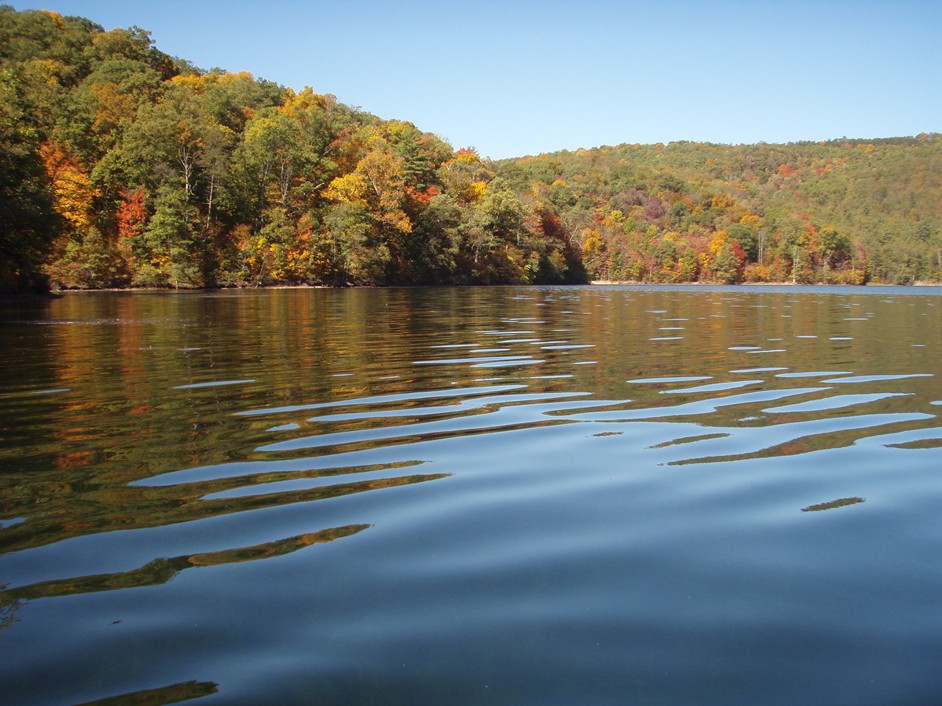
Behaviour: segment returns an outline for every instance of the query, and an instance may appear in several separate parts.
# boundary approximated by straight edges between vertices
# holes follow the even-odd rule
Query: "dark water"
[[[125,695],[114,703],[161,704],[202,697],[201,703],[358,704],[942,704],[942,289],[670,288],[594,287],[68,295],[51,302],[2,305],[0,340],[0,704],[74,704]]]

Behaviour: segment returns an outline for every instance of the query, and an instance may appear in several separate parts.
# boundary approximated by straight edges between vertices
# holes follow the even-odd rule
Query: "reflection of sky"
[[[662,673],[621,658],[644,654],[682,674],[711,648],[765,685],[782,663],[782,635],[827,654],[826,670],[859,676],[859,649],[897,667],[925,648],[925,605],[912,592],[937,597],[937,568],[924,561],[938,542],[934,519],[939,500],[940,310],[918,297],[779,293],[741,289],[496,288],[460,290],[251,292],[201,300],[211,312],[196,326],[187,298],[80,298],[86,307],[125,307],[128,321],[157,320],[150,309],[178,303],[181,326],[18,326],[33,355],[14,375],[8,372],[9,347],[0,347],[0,408],[4,413],[0,575],[9,585],[0,598],[4,637],[21,640],[23,661],[0,669],[4,683],[43,684],[35,678],[87,662],[101,664],[129,639],[150,645],[163,674],[140,668],[149,685],[205,677],[236,693],[276,662],[309,674],[308,658],[358,665],[365,648],[378,665],[431,664],[437,674],[468,674],[468,659],[525,670],[524,663],[582,665],[580,689],[627,669],[630,678]],[[677,340],[648,342],[666,319],[690,320]],[[214,674],[176,672],[166,667],[170,642],[181,664],[213,664]],[[873,317],[846,322],[844,307],[862,297]],[[44,645],[54,625],[66,661],[54,665]],[[49,306],[73,308],[68,318],[80,319],[76,297]],[[742,652],[723,641],[734,633],[749,645]],[[894,557],[891,568],[873,556]]]

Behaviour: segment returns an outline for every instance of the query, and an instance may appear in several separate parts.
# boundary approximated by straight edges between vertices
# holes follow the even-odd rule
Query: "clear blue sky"
[[[38,8],[87,17],[109,29],[136,25],[150,31],[159,49],[203,67],[243,71],[298,89],[306,85],[381,117],[408,120],[459,147],[474,147],[485,157],[499,158],[598,145],[692,140],[725,143],[782,142],[850,137],[871,138],[942,132],[942,0],[713,0],[626,1],[604,0],[309,0],[7,0],[18,10]]]

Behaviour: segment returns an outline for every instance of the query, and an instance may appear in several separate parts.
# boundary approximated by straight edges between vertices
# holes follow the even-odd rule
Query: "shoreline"
[[[588,285],[613,286],[643,286],[658,287],[662,286],[679,287],[717,286],[732,287],[770,286],[781,287],[833,287],[837,288],[852,287],[899,287],[903,288],[916,287],[942,287],[942,282],[919,281],[908,284],[870,282],[861,285],[837,283],[800,283],[788,281],[784,282],[741,282],[730,284],[725,284],[717,282],[681,282],[673,283],[636,281],[632,280],[592,280]]]
[[[274,290],[373,289],[420,288],[426,289],[460,287],[499,287],[503,286],[526,287],[553,286],[571,287],[600,286],[671,287],[820,287],[846,288],[855,287],[863,288],[892,287],[904,289],[926,287],[942,287],[942,282],[922,281],[906,284],[872,282],[862,285],[826,283],[766,282],[746,282],[731,284],[724,284],[717,282],[681,282],[673,283],[624,280],[593,280],[583,284],[560,285],[516,284],[490,285],[389,285],[375,286],[353,285],[338,286],[322,285],[279,285],[244,287],[164,288],[159,287],[123,288],[56,289],[45,292],[0,292],[0,302],[15,302],[38,301],[56,298],[69,294],[98,293],[112,293],[117,294],[130,293],[173,294],[261,290]]]

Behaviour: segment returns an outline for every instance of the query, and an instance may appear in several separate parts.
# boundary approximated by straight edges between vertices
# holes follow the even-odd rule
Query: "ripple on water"
[[[732,370],[728,371],[732,374],[751,374],[765,372],[775,372],[789,369],[785,367],[757,367],[755,368],[749,368]]]
[[[571,418],[594,422],[657,419],[676,417],[709,415],[723,408],[756,404],[824,391],[829,388],[799,388],[780,390],[767,390],[735,394],[723,397],[713,397],[675,405],[664,405],[583,413],[570,415]]]
[[[522,364],[536,362],[532,356],[516,355],[514,356],[487,356],[460,358],[455,358],[424,360],[413,361],[413,365],[455,365],[468,363],[469,364]]]
[[[924,377],[932,377],[934,374],[878,374],[876,375],[860,375],[822,380],[822,383],[831,384],[848,384],[872,382],[878,382],[902,380],[906,379]]]
[[[327,432],[263,445],[254,450],[259,453],[294,451],[322,447],[333,447],[345,444],[360,444],[379,441],[387,444],[396,440],[409,441],[419,438],[441,438],[445,436],[463,436],[473,432],[491,432],[503,429],[519,429],[521,425],[550,425],[563,421],[547,416],[551,412],[580,407],[595,407],[598,403],[590,400],[586,402],[547,402],[542,404],[506,405],[499,401],[485,402],[477,406],[464,405],[465,412],[460,416],[447,419],[425,422],[415,422],[399,426],[388,426],[351,431]],[[468,414],[475,409],[478,414]]]
[[[255,379],[238,379],[236,380],[229,380],[211,381],[174,386],[174,389],[195,389],[219,387],[254,383]]]
[[[763,383],[765,381],[756,379],[757,380],[746,380],[722,382],[714,383],[687,388],[677,389],[661,390],[659,394],[700,394],[725,391]]]
[[[711,291],[487,288],[465,292],[414,290],[247,294],[219,301],[255,303],[276,297],[279,307],[239,306],[231,339],[223,329],[187,336],[214,356],[184,355],[156,333],[137,330],[101,365],[70,337],[63,343],[82,356],[48,355],[50,373],[3,387],[0,444],[22,429],[23,446],[0,446],[4,513],[0,521],[0,636],[18,657],[0,668],[5,697],[38,703],[77,703],[132,692],[145,701],[161,683],[161,703],[216,691],[235,701],[443,702],[717,703],[828,702],[837,683],[848,703],[918,702],[939,691],[935,656],[942,646],[934,617],[942,571],[928,558],[938,551],[939,455],[942,445],[936,327],[920,325],[915,346],[896,316],[876,316],[850,346],[825,343],[843,333],[844,294]],[[660,346],[618,321],[653,320],[644,311],[682,313],[699,324],[694,336]],[[228,393],[182,395],[172,390],[242,384]],[[289,327],[270,315],[287,301],[300,312]],[[191,300],[163,295],[146,299],[162,306]],[[808,338],[788,353],[770,342]],[[777,353],[783,357],[751,358],[738,353]],[[128,375],[145,367],[150,380]]]
[[[396,404],[404,404],[417,401],[440,398],[448,398],[491,394],[523,389],[527,385],[520,383],[472,387],[458,387],[445,389],[377,395],[355,398],[334,400],[327,402],[321,402],[244,410],[234,412],[234,416],[250,416],[273,415],[318,409],[326,409],[345,406]]]
[[[876,393],[874,394],[855,394],[837,395],[817,400],[776,407],[767,408],[763,411],[770,413],[784,413],[815,412],[857,406],[894,397],[903,397],[910,396],[910,393]]]
[[[682,383],[699,381],[711,379],[711,376],[670,376],[666,377],[640,378],[626,381],[632,384],[659,384]]]

